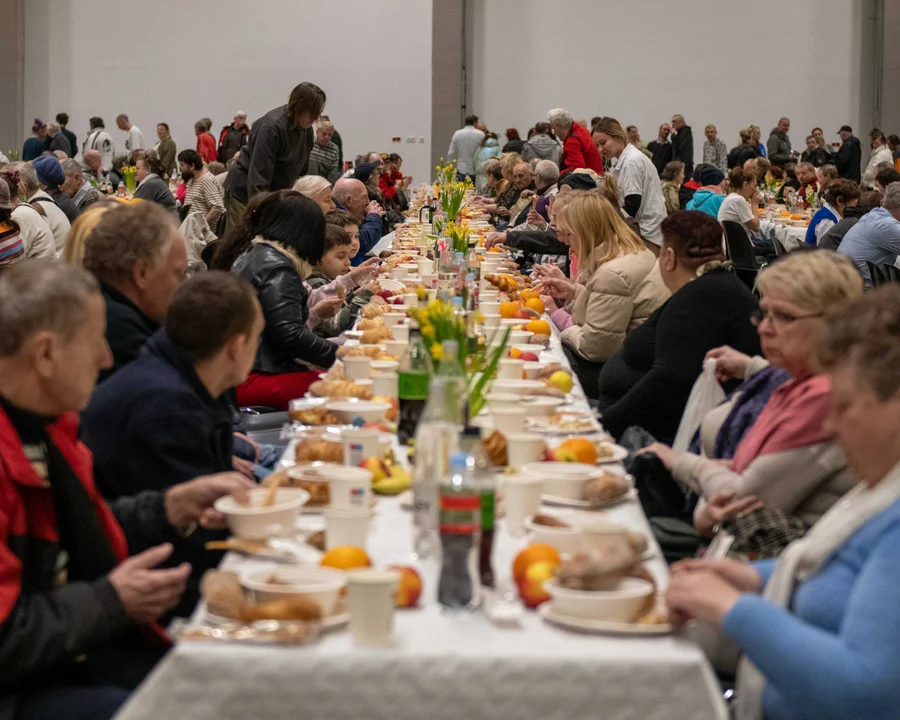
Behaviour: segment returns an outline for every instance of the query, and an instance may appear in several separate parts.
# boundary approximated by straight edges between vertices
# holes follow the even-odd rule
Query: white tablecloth
[[[760,222],[760,232],[771,241],[776,238],[784,247],[788,253],[799,248],[805,244],[805,239],[808,227],[792,226],[776,223],[774,221],[762,219]]]
[[[396,498],[379,498],[369,538],[368,551],[377,565],[414,564],[422,571],[425,591],[419,608],[396,612],[393,649],[358,649],[345,629],[325,634],[315,644],[300,648],[261,647],[199,642],[181,643],[164,659],[117,717],[121,720],[156,720],[170,717],[260,720],[271,718],[385,718],[389,720],[597,720],[723,720],[727,717],[716,678],[698,646],[679,636],[621,637],[576,634],[546,624],[533,612],[527,612],[519,628],[496,628],[484,614],[446,614],[435,604],[438,569],[436,562],[413,563],[411,517]],[[668,571],[638,502],[629,501],[606,510],[610,518],[650,536],[652,556],[645,564],[662,587],[667,583]],[[501,585],[510,581],[512,558],[528,541],[510,536],[501,520],[495,537],[494,564]],[[262,566],[262,562],[229,554],[223,565],[239,572]],[[552,345],[540,358],[566,363],[555,332]]]

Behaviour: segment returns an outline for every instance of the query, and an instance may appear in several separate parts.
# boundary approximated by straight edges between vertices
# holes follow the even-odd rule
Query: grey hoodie
[[[557,140],[544,133],[535,135],[525,143],[522,152],[522,156],[524,160],[529,162],[536,158],[539,159],[548,159],[558,164],[561,147]]]

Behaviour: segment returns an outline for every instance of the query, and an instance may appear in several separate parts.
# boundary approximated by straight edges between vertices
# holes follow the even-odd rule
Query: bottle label
[[[440,532],[444,534],[465,535],[475,534],[480,529],[481,498],[479,495],[442,495],[440,499]]]
[[[415,400],[427,400],[429,393],[429,377],[427,373],[409,372],[398,372],[398,396],[400,399]]]
[[[481,495],[481,524],[482,530],[493,530],[495,525],[495,492],[492,490],[484,490]]]

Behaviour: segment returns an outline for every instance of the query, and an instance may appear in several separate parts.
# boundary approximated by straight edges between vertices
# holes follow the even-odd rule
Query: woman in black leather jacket
[[[252,284],[256,289],[265,319],[265,327],[251,373],[246,382],[237,387],[239,405],[266,405],[286,410],[291,399],[302,397],[318,375],[312,368],[328,368],[334,363],[337,346],[307,329],[309,290],[303,281],[311,273],[311,266],[319,262],[324,249],[325,219],[317,203],[294,191],[279,191],[269,195],[253,210],[246,221],[254,231],[249,250],[234,262],[232,271]]]

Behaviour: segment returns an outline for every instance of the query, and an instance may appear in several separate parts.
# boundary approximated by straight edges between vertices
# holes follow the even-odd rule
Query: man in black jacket
[[[676,113],[672,118],[672,125],[673,131],[671,140],[673,151],[673,159],[681,161],[685,164],[685,177],[691,177],[693,171],[694,161],[694,149],[692,131],[691,127],[687,125],[682,115]]]
[[[324,91],[313,83],[304,82],[294,88],[287,104],[271,110],[253,124],[248,143],[243,147],[228,174],[225,185],[226,222],[228,227],[234,227],[240,222],[249,199],[258,193],[290,188],[299,177],[307,173],[308,161],[314,138],[312,127],[324,110],[326,99]]]
[[[0,717],[74,717],[109,718],[168,647],[168,639],[156,620],[178,601],[191,568],[155,569],[170,556],[172,540],[191,533],[198,523],[205,528],[224,527],[224,519],[211,508],[214,501],[226,493],[242,495],[254,485],[235,473],[198,478],[167,490],[147,492],[106,505],[93,484],[90,453],[78,438],[78,412],[88,404],[98,372],[112,362],[104,337],[104,307],[97,280],[80,268],[47,260],[27,260],[14,266],[0,278],[0,469],[0,709]]]
[[[179,288],[168,311],[165,326],[146,343],[139,357],[97,388],[83,417],[83,440],[93,453],[97,487],[108,501],[150,490],[163,490],[194,477],[228,471],[233,463],[232,409],[226,391],[247,379],[265,323],[254,290],[247,282],[231,274],[215,271],[196,275]],[[199,580],[205,570],[217,565],[222,555],[205,550],[205,541],[224,538],[199,532],[177,543],[172,562],[188,561],[194,569],[187,590],[174,614],[189,615],[198,597]]]
[[[137,203],[130,205],[119,205],[106,212],[94,230],[85,251],[84,267],[95,275],[100,282],[107,307],[107,339],[113,354],[113,366],[101,373],[101,382],[137,357],[142,347],[163,321],[172,298],[183,278],[187,265],[185,246],[173,216],[156,203]]]
[[[250,133],[250,129],[246,122],[247,118],[247,114],[243,111],[238,111],[234,117],[233,123],[222,128],[218,144],[218,161],[226,165],[234,156],[240,152],[247,143]]]
[[[672,127],[667,123],[663,123],[659,129],[659,135],[657,140],[648,143],[647,148],[650,152],[652,161],[660,175],[665,167],[673,158],[673,144],[670,138]]]
[[[838,133],[842,140],[842,144],[835,157],[834,163],[841,178],[849,179],[859,183],[861,178],[861,143],[853,134],[852,128],[848,125],[843,125]]]

